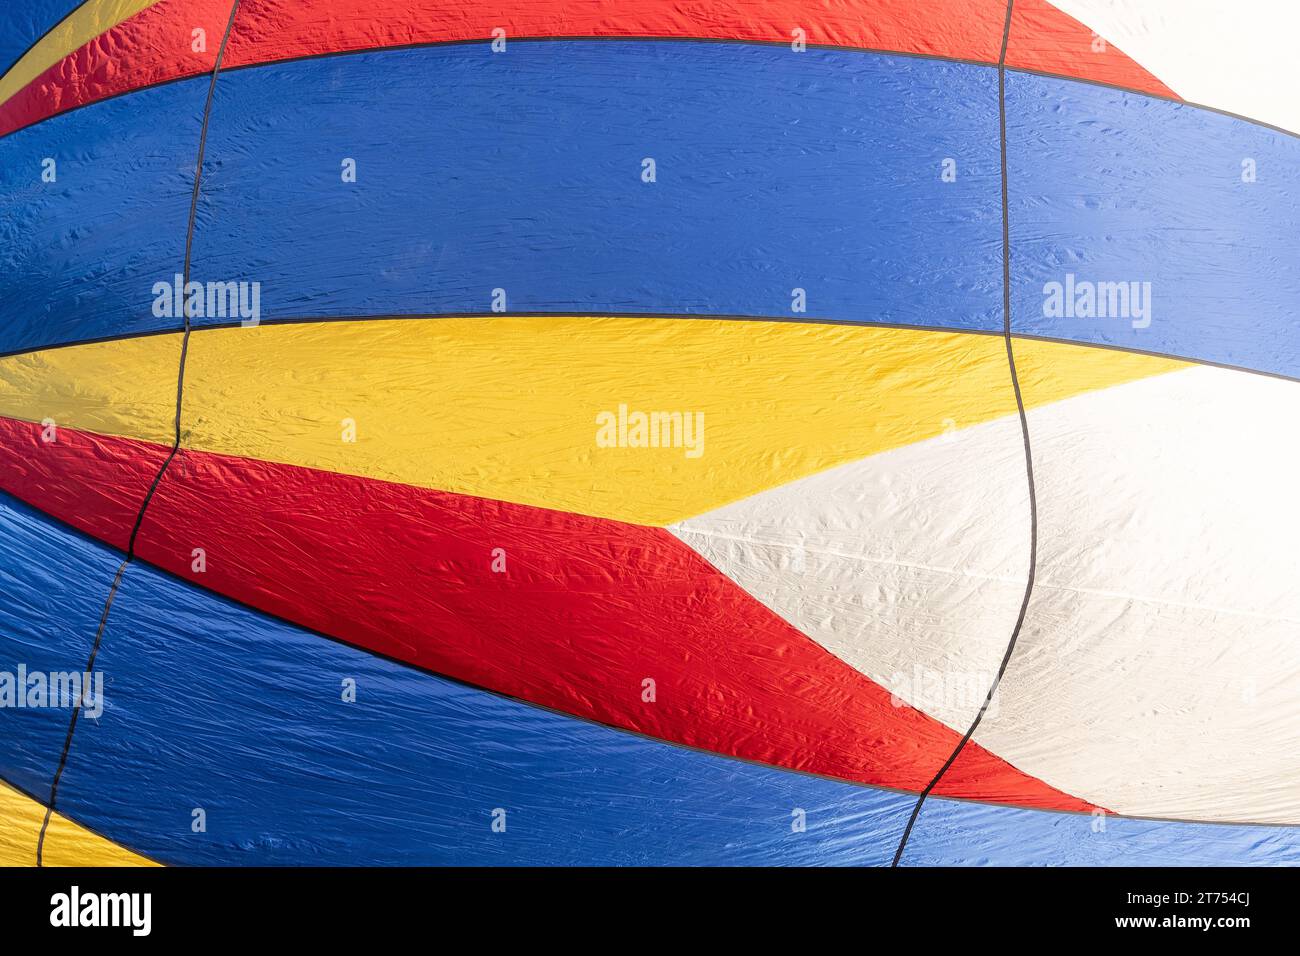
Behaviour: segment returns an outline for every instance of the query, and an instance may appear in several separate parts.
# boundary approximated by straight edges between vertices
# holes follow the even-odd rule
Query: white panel
[[[1023,770],[1061,789],[1122,813],[1194,819],[1300,823],[1300,449],[1300,384],[1239,372],[1195,367],[1073,398],[1029,412],[1040,516],[1038,581],[1024,631],[995,706],[974,739]],[[997,669],[1023,592],[1028,536],[1024,472],[1018,422],[1007,418],[834,469],[684,522],[671,529],[771,608],[852,665],[954,728],[963,730],[978,705],[978,677]]]
[[[1233,112],[1300,133],[1300,59],[1295,52],[1296,37],[1300,35],[1300,2],[1292,0],[1057,0],[1052,4],[1104,37],[1186,100]]]

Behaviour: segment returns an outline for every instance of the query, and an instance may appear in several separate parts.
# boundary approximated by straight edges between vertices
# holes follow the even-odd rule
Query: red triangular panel
[[[784,768],[912,791],[921,790],[956,746],[960,734],[901,701],[779,618],[668,531],[258,460],[185,450],[173,460],[151,503],[136,545],[140,558],[207,589],[368,650],[542,706],[672,742]],[[40,425],[0,418],[0,488],[85,531],[119,544],[166,449],[150,443],[61,429],[58,443],[42,443]],[[1020,771],[972,741],[934,792],[1031,807],[1083,811],[1092,806]],[[500,573],[492,568],[492,546],[510,557]],[[201,573],[191,564],[196,542],[207,552]],[[656,696],[648,703],[642,689],[646,677],[656,680]]]

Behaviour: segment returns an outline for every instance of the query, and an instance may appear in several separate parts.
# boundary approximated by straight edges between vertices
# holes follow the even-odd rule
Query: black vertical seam
[[[949,757],[918,797],[892,860],[891,867],[899,865],[908,840],[925,800],[953,764],[972,737],[982,720],[1006,671],[1022,629],[1035,582],[1037,558],[1038,515],[1029,430],[1014,357],[1011,323],[1010,264],[1007,145],[1005,93],[1006,57],[1014,0],[1008,0],[1001,50],[998,64],[999,130],[1000,140],[1004,335],[1009,371],[1017,406],[1022,435],[1030,512],[1030,542],[1028,575],[1019,613],[997,673],[975,718]]]
[[[133,559],[135,543],[148,507],[163,477],[180,448],[184,377],[191,324],[188,303],[183,311],[184,325],[177,380],[177,388],[173,443],[142,501],[129,537],[125,556],[117,568],[99,622],[84,673],[91,673],[99,651],[109,613],[126,569]],[[203,114],[186,232],[181,290],[183,297],[190,278],[192,243],[208,128],[216,82],[240,1],[234,0],[213,66]],[[73,709],[58,765],[52,779],[50,793],[36,849],[36,866],[43,866],[43,846],[50,821],[56,805],[58,787],[65,768],[85,695],[84,685]]]

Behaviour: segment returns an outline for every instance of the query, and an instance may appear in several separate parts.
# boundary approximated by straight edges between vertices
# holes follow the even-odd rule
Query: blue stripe
[[[85,668],[103,605],[121,557],[111,549],[70,532],[18,501],[0,494],[0,673],[0,680],[16,680],[20,666],[29,674],[81,673]],[[63,747],[71,715],[71,707],[21,707],[0,696],[0,778],[45,800]]]
[[[1013,240],[1013,319],[1015,331],[1193,358],[1300,377],[1300,335],[1295,331],[1300,300],[1300,138],[1199,109],[1106,88],[1023,74],[1010,74],[1007,93],[1010,218]],[[1085,282],[1151,283],[1150,327],[1134,328],[1139,318],[1053,317],[1045,314],[1045,285],[1065,282],[1068,273]],[[1243,182],[1245,160],[1254,161],[1256,182]]]
[[[0,353],[83,340],[180,327],[184,321],[152,317],[153,284],[181,272],[207,76],[131,94],[78,109],[0,138],[0,316]],[[56,182],[42,182],[43,161],[55,160]]]
[[[379,52],[272,65],[222,74],[216,89],[192,262],[194,279],[260,281],[263,319],[390,313],[488,312],[500,287],[508,311],[783,315],[989,329],[1001,324],[996,81],[990,68],[861,53],[719,44],[628,41],[515,44],[505,56],[471,45]],[[202,78],[94,105],[0,140],[0,189],[14,224],[0,258],[0,309],[16,319],[0,333],[0,351],[177,325],[151,315],[153,281],[170,281],[181,260]],[[57,190],[37,184],[41,156],[69,156]],[[957,161],[957,182],[941,182],[943,159]],[[340,179],[344,158],[357,161],[357,183]],[[641,181],[645,158],[655,159],[657,183]],[[792,310],[795,288],[806,289],[806,313]]]
[[[983,806],[948,800],[927,800],[907,845],[905,863],[909,865],[942,865],[1197,866],[1300,865],[1300,827],[1239,826],[1222,824],[1165,822],[1072,814],[1058,814],[1013,808]]]
[[[480,45],[372,53],[229,73],[218,84],[208,147],[213,166],[204,188],[204,225],[195,242],[195,276],[261,278],[265,316],[489,311],[494,288],[504,288],[508,311],[792,315],[792,289],[807,291],[807,315],[987,329],[1000,321],[996,80],[989,68],[847,52],[704,43],[630,42],[520,43],[501,56]],[[945,156],[960,163],[957,183],[940,181]],[[356,159],[357,183],[342,183],[340,163]],[[641,181],[645,158],[655,160],[656,183]]]
[[[997,93],[990,68],[894,56],[732,44],[563,41],[515,45],[501,56],[478,44],[385,51],[265,66],[223,74],[217,86],[194,249],[194,279],[260,281],[262,319],[490,311],[495,289],[505,290],[505,311],[764,315],[996,330],[1001,322]],[[1300,376],[1300,345],[1288,331],[1300,292],[1300,262],[1290,249],[1300,231],[1300,140],[1239,120],[1131,93],[1013,72],[1008,76],[1009,180],[1015,330]],[[180,268],[204,77],[95,104],[0,140],[0,307],[11,319],[0,333],[0,351],[175,327],[178,319],[153,316],[153,285]],[[1126,320],[1045,316],[1043,286],[1069,274],[1082,282],[1151,282],[1152,324],[1141,330]],[[39,183],[40,159],[60,157],[59,187]],[[358,182],[341,181],[342,160],[357,161]],[[657,183],[641,182],[644,158],[655,159]],[[806,313],[791,310],[795,288],[807,290]],[[941,182],[942,162],[956,161],[957,182]],[[1240,181],[1244,159],[1255,161],[1257,182]]]
[[[915,797],[806,776],[687,750],[555,714],[414,671],[267,618],[141,565],[130,566],[118,593],[99,659],[110,688],[104,717],[80,726],[60,790],[60,809],[114,839],[165,862],[289,864],[882,864],[890,857]],[[911,863],[1006,863],[1271,862],[1295,857],[1298,829],[1202,827],[1110,820],[1106,841],[1095,839],[1086,817],[931,800],[908,848]],[[206,813],[206,832],[191,832],[191,814],[198,807]],[[505,809],[506,833],[492,832],[492,813]],[[342,681],[356,681],[356,702],[341,700]],[[797,809],[806,812],[807,832],[791,830]]]
[[[98,664],[109,688],[102,718],[81,720],[61,787],[60,809],[120,842],[172,863],[691,863],[877,864],[888,861],[913,797],[780,771],[674,747],[557,715],[413,671],[276,622],[145,567],[131,566],[114,605]],[[1091,818],[930,799],[912,836],[905,861],[912,864],[1224,864],[1297,862],[1299,829],[1156,823],[1111,818],[1095,833]],[[118,556],[9,499],[0,497],[0,653],[6,669],[78,670],[83,666]],[[0,708],[0,775],[33,794],[46,794],[66,730],[68,711]],[[347,705],[339,697],[342,679],[356,679],[359,699]],[[191,812],[199,806],[207,812],[207,832],[191,833]],[[491,833],[491,812],[506,809],[506,833]],[[807,832],[791,831],[794,810],[807,811]]]
[[[167,863],[327,864],[850,863],[887,861],[911,800],[901,795],[846,786],[678,748],[562,716],[438,679],[272,621],[142,566],[132,565],[119,589],[99,659],[111,687],[105,714],[97,725],[80,728],[60,790],[60,809],[120,842]],[[794,810],[806,809],[811,827],[802,835],[791,831]],[[190,832],[193,809],[206,811],[206,833]],[[356,703],[341,700],[342,681],[356,680]],[[492,832],[493,810],[505,809],[506,833]]]

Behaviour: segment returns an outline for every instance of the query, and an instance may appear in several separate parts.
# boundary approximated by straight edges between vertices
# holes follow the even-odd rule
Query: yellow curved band
[[[649,525],[665,525],[837,465],[1016,412],[1003,339],[996,335],[751,321],[596,317],[492,317],[486,318],[351,321],[195,331],[190,340],[184,395],[183,447],[279,462]],[[0,415],[171,444],[180,338],[171,334],[48,350],[0,360]],[[1026,401],[1033,406],[1186,366],[1181,361],[1021,339],[1014,345]],[[635,413],[655,414],[660,447],[638,442]]]
[[[42,852],[42,864],[48,866],[153,866],[157,864],[86,829],[56,812],[51,817]],[[0,780],[0,866],[35,866],[36,850],[46,807]]]

